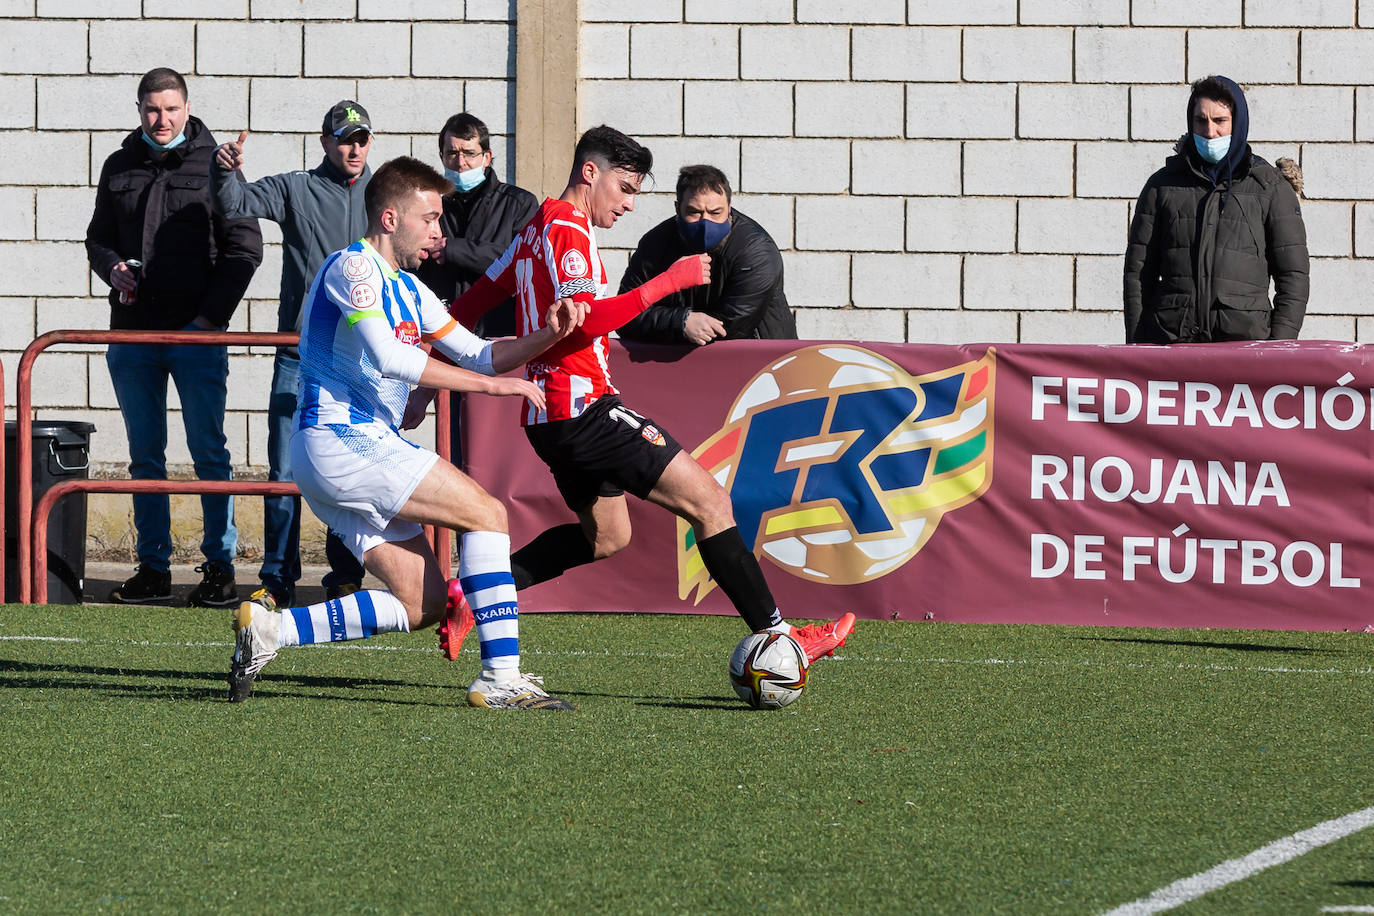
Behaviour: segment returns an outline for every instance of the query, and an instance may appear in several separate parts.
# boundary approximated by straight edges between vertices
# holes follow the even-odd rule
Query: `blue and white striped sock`
[[[280,631],[281,647],[367,638],[379,633],[409,631],[408,615],[403,605],[388,590],[365,590],[314,605],[283,610]]]
[[[487,531],[473,531],[462,535],[459,577],[464,594],[472,609],[479,639],[483,670],[499,680],[513,678],[519,671],[518,604],[514,582],[510,569],[510,539],[507,534]]]

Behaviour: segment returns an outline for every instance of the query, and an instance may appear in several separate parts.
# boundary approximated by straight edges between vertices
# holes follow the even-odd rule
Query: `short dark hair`
[[[365,209],[367,214],[369,234],[380,227],[380,217],[383,211],[400,203],[404,199],[415,192],[435,191],[442,197],[453,192],[453,184],[429,165],[411,157],[403,156],[388,161],[374,172],[364,192]]]
[[[681,167],[676,186],[676,200],[680,204],[685,200],[704,190],[714,191],[723,194],[728,204],[733,196],[728,178],[721,169],[705,164],[696,164]]]
[[[622,132],[605,125],[600,125],[587,130],[579,139],[574,152],[573,174],[577,174],[586,161],[599,160],[609,169],[623,169],[633,174],[652,177],[653,156],[650,150]]]
[[[189,98],[188,88],[184,77],[178,72],[170,68],[161,67],[152,69],[143,75],[138,85],[137,98],[141,104],[146,95],[167,90],[175,90],[179,91],[184,100]]]
[[[443,141],[445,134],[461,139],[477,139],[483,152],[490,152],[490,135],[487,125],[476,117],[466,112],[461,112],[450,117],[443,126],[438,136],[438,140],[441,154],[443,150]]]
[[[1191,83],[1191,93],[1188,104],[1188,115],[1190,122],[1194,112],[1195,103],[1200,97],[1213,101],[1224,104],[1234,116],[1236,108],[1236,100],[1230,88],[1216,75],[1210,75]]]

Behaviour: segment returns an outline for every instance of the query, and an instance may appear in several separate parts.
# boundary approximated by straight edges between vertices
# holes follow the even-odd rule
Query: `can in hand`
[[[141,260],[133,259],[129,259],[123,262],[132,273],[135,283],[139,281],[143,264]],[[118,295],[118,301],[122,304],[130,304],[137,301],[137,287],[134,292],[128,292],[120,291]]]

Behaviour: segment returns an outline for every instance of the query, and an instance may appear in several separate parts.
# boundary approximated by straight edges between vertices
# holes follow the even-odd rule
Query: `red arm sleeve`
[[[617,329],[654,303],[670,294],[704,283],[704,264],[699,256],[689,256],[678,260],[662,273],[629,292],[610,298],[594,300],[581,328],[571,336],[585,335],[588,341]]]
[[[483,315],[509,298],[513,291],[506,291],[500,285],[484,275],[466,292],[449,305],[449,314],[460,323],[470,330],[474,328],[477,322]]]

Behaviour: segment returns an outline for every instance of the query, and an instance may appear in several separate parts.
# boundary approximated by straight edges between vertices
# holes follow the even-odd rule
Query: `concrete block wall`
[[[922,342],[1007,341],[1096,344],[1121,342],[1121,258],[1135,197],[1185,129],[1188,82],[1213,72],[1229,75],[1248,89],[1252,147],[1265,158],[1293,157],[1303,165],[1313,290],[1303,337],[1367,341],[1374,325],[1363,291],[1374,276],[1374,65],[1374,0],[1238,0],[1206,5],[1184,0],[866,0],[776,0],[744,4],[709,0],[584,0],[578,129],[606,122],[639,137],[655,151],[657,183],[616,228],[600,236],[614,280],[642,232],[671,214],[676,169],[685,162],[710,161],[730,175],[740,208],[766,224],[784,250],[788,292],[803,336]]]

